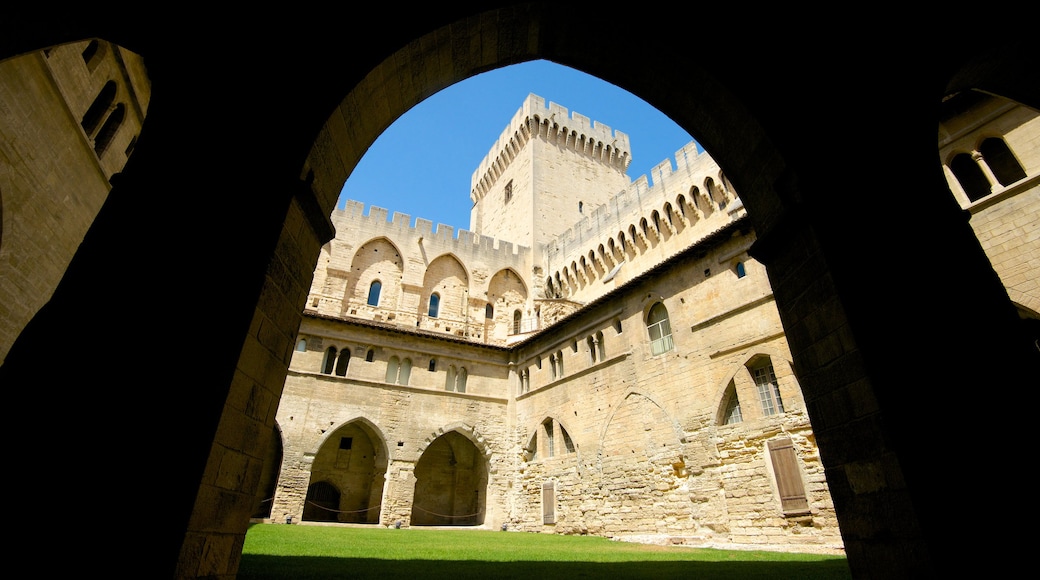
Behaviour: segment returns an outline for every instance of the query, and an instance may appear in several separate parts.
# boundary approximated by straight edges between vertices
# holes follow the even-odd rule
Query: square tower
[[[542,97],[531,93],[472,176],[471,195],[472,202],[470,229],[474,233],[532,248],[535,256],[540,255],[540,248],[554,237],[574,226],[587,214],[625,189],[631,181],[625,172],[631,158],[628,135],[592,121],[578,113],[568,114],[568,110],[552,102],[547,108]]]

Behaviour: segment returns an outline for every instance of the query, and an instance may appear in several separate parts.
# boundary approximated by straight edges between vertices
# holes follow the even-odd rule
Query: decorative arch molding
[[[602,454],[602,450],[604,446],[605,438],[620,408],[635,397],[639,397],[660,410],[663,414],[669,418],[669,422],[678,443],[682,444],[686,443],[684,431],[678,421],[676,421],[670,412],[661,405],[652,397],[641,390],[630,388],[623,394],[619,396],[604,424],[599,436],[599,453]]]
[[[723,378],[716,385],[712,400],[713,416],[718,416],[721,406],[725,400],[727,390],[730,384],[736,382],[738,374],[746,370],[751,363],[757,359],[768,357],[774,366],[782,364],[785,372],[791,376],[796,382],[796,387],[800,390],[801,388],[794,373],[793,361],[788,358],[786,354],[774,348],[768,347],[755,347],[733,361]]]
[[[426,437],[419,446],[418,451],[420,457],[432,443],[443,435],[453,431],[463,436],[474,444],[480,452],[488,466],[489,473],[493,472],[492,471],[490,462],[493,452],[484,436],[477,431],[474,426],[464,422],[452,422],[440,428]]]
[[[355,416],[357,417],[342,421],[330,426],[323,434],[312,448],[305,451],[305,454],[315,455],[321,450],[323,446],[331,440],[341,428],[354,424],[358,424],[361,428],[370,433],[379,453],[376,458],[377,462],[385,466],[387,464],[389,456],[389,449],[385,433],[373,422],[369,419],[363,416]]]

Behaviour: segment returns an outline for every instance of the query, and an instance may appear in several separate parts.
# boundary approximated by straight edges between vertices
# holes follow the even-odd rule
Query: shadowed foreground
[[[719,579],[845,579],[852,578],[844,556],[720,550],[650,545],[611,541],[600,537],[496,532],[481,530],[431,530],[269,525],[252,526],[247,536],[238,575],[238,580],[408,578],[461,580],[469,578],[522,579],[546,577],[633,579],[704,578]]]

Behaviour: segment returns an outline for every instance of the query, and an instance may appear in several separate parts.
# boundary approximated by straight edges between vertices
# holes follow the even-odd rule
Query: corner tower
[[[472,176],[471,187],[472,203],[470,228],[474,233],[532,248],[536,256],[541,255],[539,249],[555,236],[570,228],[587,214],[626,188],[630,181],[625,172],[631,159],[628,135],[575,113],[568,114],[568,110],[552,102],[547,108],[543,98],[531,93]]]

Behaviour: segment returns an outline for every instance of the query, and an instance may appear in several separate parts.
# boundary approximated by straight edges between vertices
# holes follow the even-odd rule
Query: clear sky
[[[632,181],[645,174],[649,179],[652,168],[668,158],[675,167],[675,153],[693,138],[661,113],[631,93],[584,73],[546,61],[535,61],[502,68],[473,77],[445,89],[423,101],[400,118],[383,133],[366,153],[342,189],[338,207],[343,208],[347,199],[364,202],[366,215],[371,205],[410,215],[412,225],[418,217],[459,229],[468,230],[471,204],[469,193],[472,174],[507,126],[526,98],[531,93],[629,136],[632,160],[627,172]]]

